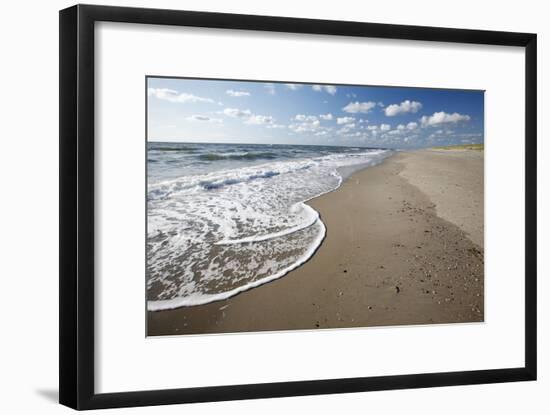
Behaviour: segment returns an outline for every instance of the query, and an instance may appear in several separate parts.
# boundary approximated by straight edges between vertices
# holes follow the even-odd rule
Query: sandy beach
[[[196,306],[147,313],[148,335],[167,335],[355,327],[441,323],[478,322],[484,320],[483,249],[483,151],[469,150],[423,150],[397,153],[379,165],[356,172],[336,190],[308,202],[320,215],[327,228],[327,235],[315,255],[303,265],[280,279],[222,301]]]

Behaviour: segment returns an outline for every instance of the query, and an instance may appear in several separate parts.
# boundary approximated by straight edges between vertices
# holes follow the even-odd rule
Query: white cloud
[[[336,134],[346,136],[349,134],[352,129],[353,128],[348,127],[348,125],[343,126],[343,127],[336,131]]]
[[[305,123],[301,123],[303,124],[291,124],[289,127],[291,130],[297,133],[315,132],[319,130],[319,125],[315,123],[311,124]]]
[[[167,101],[177,103],[191,103],[204,102],[211,103],[215,102],[212,99],[200,97],[191,94],[185,93],[179,93],[178,91],[166,88],[148,88],[148,96]]]
[[[345,123],[342,128],[340,128],[337,132],[337,134],[347,136],[345,137],[349,137],[353,134],[361,134],[360,132],[352,133],[352,130],[354,130],[356,126],[356,124],[354,123]]]
[[[398,104],[394,104],[390,105],[385,108],[385,115],[390,117],[406,113],[415,113],[419,111],[422,107],[422,103],[415,101],[406,100]]]
[[[298,123],[293,123],[288,126],[292,131],[300,133],[314,133],[322,131],[329,131],[329,128],[321,127],[319,119],[316,116],[312,115],[298,114],[292,119]]]
[[[259,115],[253,114],[249,109],[243,110],[232,108],[226,108],[223,110],[223,114],[230,117],[242,119],[246,124],[255,125],[268,125],[274,123],[274,117],[267,115]]]
[[[275,95],[276,91],[276,89],[275,84],[271,83],[266,83],[265,85],[264,83],[264,88],[266,88],[268,93],[271,95]]]
[[[224,122],[220,119],[218,118],[212,118],[207,116],[201,115],[192,115],[186,119],[193,121],[207,122],[214,123],[220,123]]]
[[[430,116],[423,116],[420,120],[423,127],[428,126],[434,126],[442,124],[451,123],[457,123],[463,121],[470,121],[470,116],[457,113],[457,112],[450,114],[442,111],[440,112],[436,112]]]
[[[319,117],[324,120],[331,120],[333,119],[333,115],[330,113],[326,113],[328,114],[321,114]]]
[[[297,114],[294,118],[294,120],[302,122],[311,122],[316,121],[318,120],[316,116],[312,115]]]
[[[354,117],[338,117],[337,120],[337,124],[347,124],[351,123],[356,120],[355,119]]]
[[[233,97],[239,97],[248,96],[252,95],[248,92],[246,91],[234,91],[236,90],[228,89],[230,90],[226,90],[226,94]]]
[[[301,86],[303,85],[297,84],[288,83],[284,85],[291,90],[297,90],[303,87]]]
[[[361,102],[355,101],[357,102],[351,102],[341,109],[346,112],[351,113],[367,113],[371,111],[376,105],[376,103],[371,101],[365,102]]]
[[[223,114],[230,117],[237,118],[247,118],[251,116],[252,114],[250,110],[242,110],[234,108],[226,108],[223,110]]]
[[[272,124],[274,120],[272,116],[258,115],[251,115],[245,122],[246,124],[257,125],[261,125]]]
[[[407,134],[412,131],[415,130],[418,126],[419,125],[415,122],[410,122],[407,124],[399,124],[396,128],[396,129],[389,132],[388,134],[395,135],[403,134]]]
[[[317,92],[326,92],[332,95],[335,95],[337,91],[337,89],[335,86],[329,85],[312,85],[312,89]]]
[[[380,130],[383,131],[389,131],[391,129],[391,125],[387,124],[381,124],[380,126]]]
[[[355,129],[356,125],[355,123],[348,123],[350,124],[345,124],[342,128],[343,130],[348,131],[354,129]]]

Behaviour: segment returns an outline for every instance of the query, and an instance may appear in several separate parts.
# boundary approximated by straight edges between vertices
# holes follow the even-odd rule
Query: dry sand
[[[309,202],[320,214],[327,227],[327,236],[318,251],[307,263],[280,279],[225,300],[204,305],[157,312],[148,312],[148,335],[154,335],[329,328],[440,323],[475,322],[484,321],[483,274],[483,152],[471,150],[453,151],[424,151],[398,153],[380,165],[353,174],[339,189]]]
[[[437,215],[457,225],[466,232],[472,241],[483,248],[484,244],[483,238],[484,216],[483,206],[484,202],[484,174],[483,151],[469,150],[431,150],[414,153],[414,162],[404,164],[404,168],[400,174],[429,197],[436,206],[435,211]]]

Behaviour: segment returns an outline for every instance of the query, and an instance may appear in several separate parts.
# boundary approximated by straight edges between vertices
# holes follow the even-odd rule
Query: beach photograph
[[[438,88],[223,80],[148,76],[146,84],[146,336],[155,336],[296,330],[338,329],[408,325],[483,323],[484,317],[484,91]]]

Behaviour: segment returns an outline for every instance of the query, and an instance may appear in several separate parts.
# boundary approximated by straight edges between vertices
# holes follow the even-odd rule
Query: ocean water
[[[150,311],[202,304],[223,299],[283,276],[309,259],[324,240],[326,229],[318,213],[305,202],[311,199],[338,188],[346,175],[356,170],[377,164],[392,153],[388,150],[348,147],[271,145],[168,143],[148,143],[147,224],[147,306]]]

